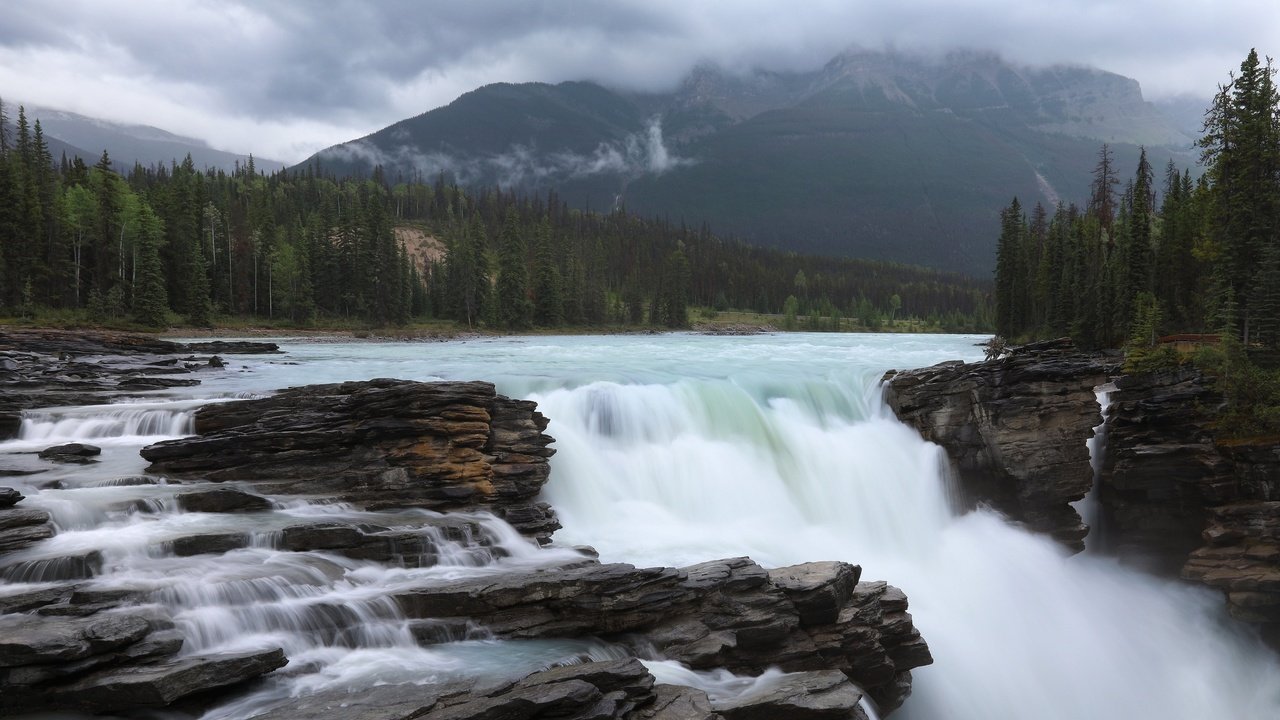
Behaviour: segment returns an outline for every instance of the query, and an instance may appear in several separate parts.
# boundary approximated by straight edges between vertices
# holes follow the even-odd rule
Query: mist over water
[[[501,339],[431,344],[287,343],[285,357],[244,361],[249,372],[231,372],[200,387],[157,393],[152,404],[31,413],[22,440],[0,445],[0,454],[100,434],[114,457],[108,476],[141,471],[135,448],[181,429],[194,398],[256,393],[290,385],[381,377],[493,380],[501,393],[537,400],[557,441],[546,496],[561,516],[557,545],[592,544],[604,560],[646,565],[677,565],[747,554],[768,567],[834,558],[862,565],[864,579],[884,579],[906,591],[916,623],[932,649],[936,665],[914,671],[914,694],[896,716],[915,720],[1252,718],[1280,718],[1280,664],[1243,626],[1226,618],[1220,594],[1142,575],[1094,552],[1074,556],[986,511],[954,516],[947,500],[944,456],[885,410],[876,384],[885,369],[925,366],[945,359],[980,359],[979,338],[962,336],[786,335],[739,338],[648,336]],[[119,487],[84,476],[60,490],[31,491],[31,504],[52,510],[63,534],[29,551],[33,561],[58,549],[107,546],[105,583],[155,583],[158,601],[178,609],[179,626],[194,649],[272,641],[322,670],[263,691],[274,695],[222,710],[215,717],[242,717],[259,704],[318,687],[351,687],[481,669],[531,667],[575,645],[541,646],[468,639],[431,649],[415,647],[399,619],[380,604],[379,595],[441,573],[501,572],[503,565],[465,561],[435,572],[387,568],[272,549],[271,531],[303,515],[328,512],[355,520],[358,510],[297,504],[277,510],[252,547],[228,553],[229,567],[171,563],[153,548],[194,525],[222,530],[245,520],[194,513],[123,515],[116,510],[123,499],[165,499],[165,486]],[[360,637],[328,638],[307,610],[336,603],[369,617]],[[742,680],[655,665],[655,671],[712,689],[740,687]],[[507,537],[514,563],[538,563],[540,554]]]

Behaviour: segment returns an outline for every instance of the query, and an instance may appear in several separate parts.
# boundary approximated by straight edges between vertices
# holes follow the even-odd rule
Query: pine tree
[[[167,326],[168,299],[160,256],[160,245],[163,235],[162,225],[149,206],[144,205],[139,217],[138,258],[138,282],[134,290],[133,315],[136,321],[148,327],[162,328]]]
[[[549,327],[559,326],[564,321],[564,302],[561,277],[554,254],[549,217],[544,216],[539,224],[535,237],[534,260],[534,292],[535,296],[534,321],[538,326]]]
[[[1230,303],[1219,298],[1219,307],[1233,307],[1238,316],[1231,322],[1247,345],[1251,340],[1253,315],[1251,302],[1266,292],[1259,288],[1259,271],[1263,254],[1268,245],[1279,241],[1280,225],[1280,97],[1274,83],[1275,70],[1269,59],[1263,65],[1254,49],[1241,64],[1240,73],[1220,88],[1205,119],[1205,135],[1199,141],[1211,188],[1211,217],[1218,240],[1215,253],[1220,259],[1222,274],[1218,292],[1230,294]]]
[[[511,329],[522,329],[529,327],[534,309],[528,295],[528,272],[526,244],[518,226],[516,213],[513,209],[508,211],[499,239],[497,298],[499,321],[503,327]]]
[[[1025,284],[1028,280],[1022,261],[1022,240],[1024,221],[1020,203],[1016,197],[1001,213],[1001,232],[997,245],[996,286],[996,333],[1006,337],[1014,337],[1023,332],[1021,298]]]

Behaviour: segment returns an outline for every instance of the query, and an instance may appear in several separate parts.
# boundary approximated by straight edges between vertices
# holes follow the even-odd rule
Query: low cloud
[[[660,175],[673,169],[694,163],[694,159],[677,156],[665,144],[660,119],[655,117],[648,121],[643,131],[629,134],[621,142],[601,143],[589,154],[562,151],[542,152],[532,145],[514,144],[504,153],[474,157],[465,157],[444,152],[423,152],[408,144],[402,144],[391,150],[380,148],[363,139],[327,149],[320,156],[321,162],[333,160],[380,165],[392,172],[405,173],[413,172],[424,178],[432,178],[443,172],[462,184],[496,184],[504,188],[538,186],[548,182],[601,175],[617,175],[625,182],[646,175]],[[391,133],[392,140],[408,141],[408,134],[398,130]]]

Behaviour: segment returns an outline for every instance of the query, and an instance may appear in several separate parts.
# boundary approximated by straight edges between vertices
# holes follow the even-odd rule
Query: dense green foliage
[[[336,322],[397,326],[418,318],[450,319],[468,327],[507,328],[648,324],[675,328],[687,326],[692,305],[778,314],[790,298],[806,329],[875,328],[907,315],[947,330],[983,330],[990,326],[985,284],[951,273],[883,263],[812,257],[755,248],[714,237],[710,231],[637,218],[622,211],[602,215],[570,209],[554,193],[532,199],[493,190],[470,194],[443,180],[389,184],[379,170],[368,179],[339,181],[308,171],[262,174],[250,162],[231,173],[197,170],[191,160],[165,167],[136,167],[125,178],[113,172],[107,154],[92,168],[77,159],[54,164],[37,121],[33,133],[20,109],[14,138],[0,132],[0,311],[30,315],[37,307],[81,311],[95,321],[130,321],[159,328],[180,316],[193,325],[206,325],[218,318],[247,317],[299,323]],[[439,249],[416,262],[396,232],[409,230]]]
[[[1086,347],[1126,347],[1140,356],[1164,333],[1225,333],[1256,354],[1280,349],[1280,99],[1274,83],[1275,69],[1253,51],[1219,92],[1205,118],[1205,134],[1200,142],[1205,173],[1197,183],[1170,163],[1158,183],[1144,151],[1123,191],[1117,197],[1118,175],[1109,147],[1103,146],[1096,163],[1091,195],[1085,209],[1059,204],[1051,214],[1038,204],[1028,215],[1016,199],[1003,211],[996,274],[997,332],[1009,337],[1024,338],[1070,335]]]

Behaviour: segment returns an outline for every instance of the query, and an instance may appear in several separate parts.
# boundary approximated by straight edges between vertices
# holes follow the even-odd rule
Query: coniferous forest
[[[1025,207],[1016,199],[1002,211],[996,274],[997,333],[1014,340],[1069,335],[1086,347],[1150,347],[1158,336],[1176,333],[1224,334],[1251,349],[1280,349],[1280,103],[1273,64],[1252,51],[1226,84],[1222,85],[1206,114],[1200,146],[1203,174],[1194,180],[1188,169],[1151,167],[1143,152],[1136,168],[1117,168],[1106,144],[1100,149],[1087,204]]]
[[[691,307],[783,315],[787,327],[818,330],[875,329],[909,316],[940,330],[979,331],[991,328],[988,284],[958,275],[902,265],[799,255],[757,248],[714,236],[709,230],[638,218],[622,210],[601,214],[571,210],[552,193],[528,199],[498,190],[467,193],[444,179],[390,180],[378,168],[369,179],[336,181],[314,166],[304,172],[263,174],[250,161],[231,172],[197,170],[191,161],[116,173],[106,153],[91,167],[78,158],[52,158],[38,120],[31,124],[22,108],[1,124],[0,170],[0,314],[29,317],[57,311],[92,322],[126,322],[155,328],[179,322],[197,326],[244,318],[308,325],[398,326],[423,319],[451,320],[464,328],[522,329],[641,325],[677,328],[689,325]]]

